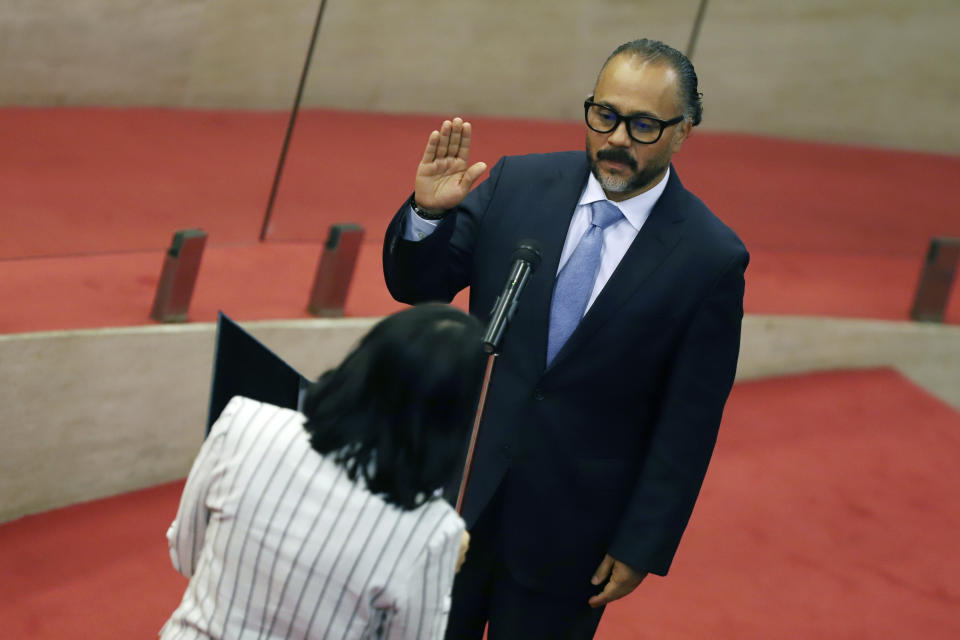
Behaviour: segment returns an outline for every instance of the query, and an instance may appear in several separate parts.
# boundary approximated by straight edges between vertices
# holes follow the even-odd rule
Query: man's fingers
[[[436,159],[437,151],[440,138],[440,131],[435,130],[429,135],[427,144],[422,158],[421,163],[431,163]]]
[[[472,134],[472,125],[468,122],[463,122],[460,142],[457,156],[462,160],[466,162],[469,156],[469,152]]]
[[[439,129],[430,133],[422,158],[417,169],[414,191],[418,203],[426,208],[449,209],[462,201],[474,184],[487,169],[487,164],[480,162],[468,167],[467,163],[470,141],[470,125],[458,117],[451,120],[445,120]]]
[[[592,584],[599,585],[609,578],[608,582],[600,593],[590,598],[588,602],[591,607],[598,607],[625,596],[634,590],[645,578],[646,573],[637,571],[623,563],[617,561],[608,553],[600,564],[591,580]]]
[[[607,584],[601,593],[595,596],[591,597],[588,603],[592,607],[597,607],[605,605],[612,601],[620,598],[629,593],[628,589],[612,580],[607,583]]]
[[[595,572],[591,580],[592,585],[598,585],[608,578],[614,565],[614,558],[607,553]],[[604,592],[611,587],[608,585]]]
[[[447,157],[448,153],[448,149],[452,128],[453,126],[451,121],[445,120],[440,128],[439,137],[436,156],[438,159]]]
[[[462,181],[462,185],[468,190],[472,187],[473,183],[486,171],[487,166],[484,162],[479,162],[468,168],[463,177]]]
[[[420,164],[433,163],[447,158],[451,161],[459,160],[468,161],[471,133],[471,125],[457,117],[452,120],[445,120],[439,129],[431,132]]]
[[[447,151],[447,156],[451,158],[455,158],[459,157],[462,137],[463,125],[464,124],[462,119],[457,117],[452,121],[451,128],[451,133]]]

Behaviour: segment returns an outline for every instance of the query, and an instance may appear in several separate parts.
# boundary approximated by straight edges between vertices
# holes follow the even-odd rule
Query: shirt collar
[[[669,166],[662,179],[649,190],[621,202],[610,202],[618,207],[626,218],[635,229],[639,230],[649,216],[652,209],[664,191],[671,171]],[[588,182],[581,196],[577,206],[588,205],[596,201],[607,199],[600,183],[591,171],[588,176]]]

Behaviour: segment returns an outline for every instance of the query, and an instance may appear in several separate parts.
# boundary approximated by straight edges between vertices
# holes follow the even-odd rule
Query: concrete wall
[[[215,332],[214,324],[200,323],[184,325],[6,335],[0,335],[0,430],[4,440],[0,452],[0,521],[26,514],[145,487],[185,476],[201,443],[207,414]],[[273,322],[250,326],[255,335],[302,374],[313,377],[337,363],[373,321],[367,320],[319,320],[310,322]]]
[[[206,416],[213,351],[214,324],[199,324],[0,336],[0,429],[4,440],[0,452],[0,522],[26,514],[149,486],[185,476],[201,443]],[[780,374],[853,367],[893,366],[960,410],[960,327],[906,323],[771,316],[746,316],[738,379],[743,380]],[[349,319],[244,323],[247,329],[299,371],[311,378],[338,362],[375,320]]]
[[[757,0],[710,1],[694,55],[705,95],[705,128],[955,153],[960,152],[960,131],[952,117],[960,94],[960,39],[953,34],[960,21],[960,3],[952,0],[801,0],[785,3]],[[479,3],[462,0],[329,0],[306,94],[306,104],[368,110],[580,119],[581,100],[590,90],[599,64],[613,47],[634,37],[656,37],[685,50],[700,0],[657,2],[646,0],[488,0]],[[125,0],[6,0],[0,7],[0,105],[131,105],[287,109],[291,104],[319,2],[315,0]]]
[[[779,375],[808,373],[816,371],[855,368],[892,367],[943,401],[960,411],[960,326],[907,322],[811,317],[751,315],[745,318],[737,377],[741,381]]]

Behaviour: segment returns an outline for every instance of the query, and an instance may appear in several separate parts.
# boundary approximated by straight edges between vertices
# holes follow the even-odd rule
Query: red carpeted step
[[[0,258],[108,253],[166,248],[176,229],[198,227],[209,231],[212,243],[254,242],[261,224],[287,118],[281,112],[96,108],[30,108],[8,107],[0,109],[0,208],[4,227],[0,237]]]
[[[257,244],[287,114],[275,112],[81,108],[43,109],[0,108],[0,178],[3,231],[0,242],[0,332],[146,324],[164,252],[177,228],[201,227],[210,235],[190,318],[211,321],[220,307],[239,320],[302,317],[319,250],[330,224],[352,220],[367,227],[366,243],[347,309],[350,315],[381,315],[399,307],[383,288],[378,253],[383,227],[411,188],[411,177],[429,131],[439,123],[439,116],[356,113],[323,109],[305,110],[300,117],[271,224],[270,244]],[[685,183],[742,235],[754,257],[748,275],[746,308],[749,312],[906,319],[929,238],[934,235],[960,236],[960,182],[951,178],[960,170],[960,157],[773,139],[698,130],[675,160]],[[473,157],[492,163],[502,154],[582,147],[583,127],[579,122],[476,117]],[[960,323],[960,294],[954,293],[947,319]]]

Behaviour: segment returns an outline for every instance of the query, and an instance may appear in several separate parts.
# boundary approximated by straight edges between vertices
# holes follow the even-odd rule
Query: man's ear
[[[692,125],[688,119],[683,119],[676,127],[671,145],[672,151],[674,153],[680,150],[685,140],[688,138],[692,131]]]

